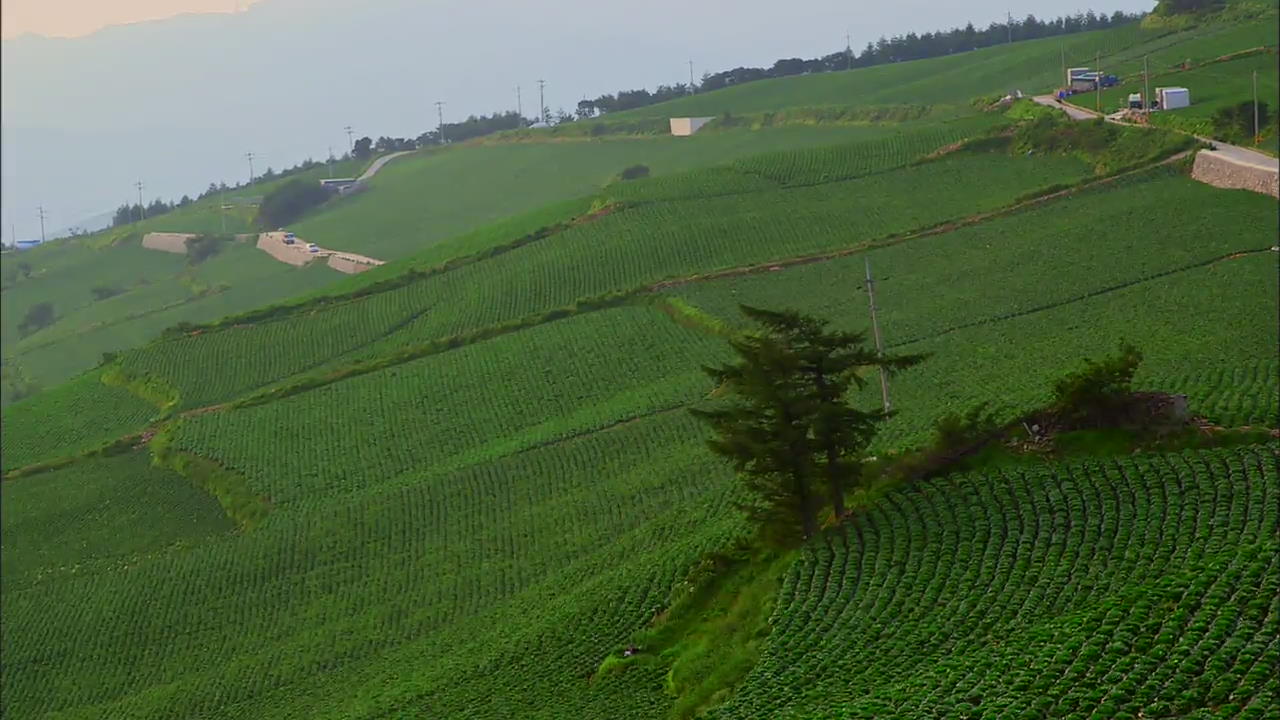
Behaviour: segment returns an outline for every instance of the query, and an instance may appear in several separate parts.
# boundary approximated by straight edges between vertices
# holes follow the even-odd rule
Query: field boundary
[[[1006,321],[1058,308],[1178,274],[1210,266],[1222,261],[1249,255],[1273,252],[1271,247],[1253,249],[1233,252],[1152,274],[1073,297],[1068,299],[1046,304],[1025,310],[993,316],[983,320],[975,321],[947,328],[932,334],[920,336],[889,344],[888,348],[896,348],[931,340],[956,332]]]
[[[660,281],[647,286],[648,292],[659,292],[690,284],[761,273],[781,271],[793,267],[829,261],[884,247],[943,234],[1015,214],[1037,206],[1086,192],[1119,180],[1172,164],[1188,156],[1193,151],[1183,151],[1154,163],[1100,178],[1095,178],[1068,188],[1037,195],[1023,201],[987,212],[942,222],[926,228],[902,234],[888,236],[832,251],[780,259]]]

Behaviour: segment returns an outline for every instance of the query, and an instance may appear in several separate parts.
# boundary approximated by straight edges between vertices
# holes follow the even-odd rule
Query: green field
[[[995,476],[950,478],[889,497],[828,546],[813,543],[784,579],[769,641],[758,667],[714,718],[890,717],[1107,718],[1165,717],[1264,718],[1280,699],[1280,653],[1273,628],[1278,606],[1277,481],[1274,459],[1265,449],[1235,452],[1143,457]],[[1201,536],[1205,527],[1216,528],[1210,543]]]
[[[1133,26],[872,69],[767,81],[642,109],[626,116],[776,112],[818,105],[923,103],[939,109],[907,123],[796,125],[803,112],[761,129],[713,127],[693,138],[511,136],[421,153],[393,162],[364,192],[335,201],[291,228],[307,240],[395,260],[358,276],[276,262],[248,242],[230,243],[203,264],[142,248],[135,227],[54,244],[3,261],[5,393],[31,382],[42,391],[2,408],[0,500],[0,716],[18,718],[383,718],[719,720],[764,718],[1265,719],[1280,700],[1280,488],[1273,431],[1280,408],[1276,198],[1193,182],[1176,133],[1028,120],[968,109],[973,96],[1054,83],[1065,43],[1070,63],[1099,49],[1127,69],[1144,57],[1210,59],[1269,38],[1269,16],[1166,31]],[[749,330],[738,305],[800,309],[853,332],[869,329],[868,266],[887,350],[929,356],[889,380],[895,415],[882,425],[844,525],[824,510],[822,531],[802,546],[766,552],[740,510],[746,496],[730,465],[707,450],[708,428],[688,412],[724,395],[703,369],[732,359],[728,339]],[[1013,426],[1051,401],[1055,381],[1125,342],[1142,350],[1135,390],[1184,395],[1201,428],[1160,436],[1160,450],[1112,447],[1111,428],[1053,447],[1025,447],[1010,435],[963,471],[905,482],[880,469],[931,442],[940,418],[985,402]],[[36,303],[52,303],[58,321],[24,335],[17,327]],[[188,229],[218,218],[205,207],[187,209]],[[850,398],[860,408],[879,407],[878,385]],[[653,176],[620,182],[620,170],[640,162]],[[124,291],[95,300],[98,284]]]

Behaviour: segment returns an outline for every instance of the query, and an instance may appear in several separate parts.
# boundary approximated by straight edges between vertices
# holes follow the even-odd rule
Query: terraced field
[[[920,447],[941,415],[990,401],[1009,418],[1043,405],[1054,380],[1129,340],[1144,352],[1139,389],[1188,394],[1192,411],[1224,426],[1273,425],[1280,410],[1276,200],[1193,183],[1178,162],[1091,184],[1099,167],[1143,154],[1143,141],[1077,155],[1012,152],[994,140],[920,161],[938,148],[1009,120],[996,114],[915,125],[715,131],[701,138],[481,145],[419,155],[390,166],[370,190],[315,214],[303,228],[397,250],[405,260],[332,283],[237,245],[160,287],[171,255],[77,245],[39,250],[30,276],[5,272],[5,297],[61,279],[58,325],[7,345],[49,378],[133,344],[105,366],[3,409],[3,470],[77,454],[147,429],[129,444],[45,472],[9,475],[0,484],[1,717],[94,718],[660,718],[769,718],[1265,718],[1280,699],[1280,480],[1275,443],[1161,454],[1002,457],[1000,468],[854,493],[854,517],[797,550],[776,551],[756,596],[740,588],[758,552],[732,469],[706,450],[707,428],[686,411],[718,394],[702,367],[728,360],[739,303],[804,310],[846,329],[866,328],[865,262],[873,267],[882,329],[891,349],[931,355],[890,383],[896,413],[871,446],[874,454]],[[857,92],[861,103],[889,103],[911,92],[943,105],[987,87],[1058,74],[1059,39],[932,61],[743,86],[716,95],[751,109]],[[1213,27],[1159,34],[1133,27],[1067,39],[1069,62],[1100,44],[1118,64],[1152,53],[1207,52],[1254,36]],[[114,250],[141,263],[127,294],[85,303],[92,257],[116,274]],[[689,651],[709,668],[705,695],[685,693]],[[654,178],[612,182],[632,162],[652,164]],[[661,111],[705,108],[711,95],[675,101]],[[153,338],[161,328],[191,319],[211,321]],[[6,335],[31,303],[5,310]],[[182,308],[142,308],[172,298],[197,298]],[[656,636],[706,625],[659,648]],[[1089,185],[1045,200],[1047,188]]]
[[[784,580],[764,658],[727,704],[709,715],[718,719],[835,717],[1130,718],[1152,717],[1265,718],[1280,699],[1280,651],[1274,629],[1280,614],[1279,492],[1273,449],[1256,448],[1238,451],[1140,457],[1006,473],[995,477],[955,477],[891,495],[855,521],[848,533],[809,546]]]
[[[516,706],[525,717],[655,717],[667,704],[657,677],[635,675],[588,685],[582,679],[637,626],[647,621],[697,557],[740,532],[740,522],[729,506],[728,474],[705,457],[700,432],[690,417],[662,415],[445,474],[418,473],[325,502],[315,496],[307,513],[280,509],[251,534],[219,536],[187,549],[148,554],[124,564],[86,564],[74,580],[34,571],[22,582],[5,582],[0,599],[7,621],[28,631],[4,634],[6,715],[29,716],[58,712],[74,718],[121,714],[133,717],[294,715],[322,718],[374,717],[399,713],[486,718],[507,718]],[[57,509],[25,501],[15,480],[4,485],[6,513],[23,514],[35,523],[52,523]],[[6,560],[26,567],[42,563],[30,544],[10,551],[6,538]],[[59,482],[52,474],[23,480]],[[154,503],[153,512],[168,513],[168,505]]]
[[[0,459],[6,472],[32,463],[71,456],[140,430],[159,410],[123,388],[104,385],[100,379],[100,372],[95,371],[81,376],[52,390],[5,409]]]

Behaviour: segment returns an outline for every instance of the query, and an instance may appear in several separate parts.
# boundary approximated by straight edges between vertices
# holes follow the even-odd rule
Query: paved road
[[[370,179],[375,175],[388,163],[397,158],[410,154],[415,151],[402,151],[382,156],[374,161],[366,171],[357,178],[357,183],[363,183]]]
[[[1208,138],[1198,138],[1211,144],[1214,148],[1211,152],[1221,156],[1236,164],[1254,167],[1276,173],[1280,173],[1280,159],[1246,148],[1227,144]]]

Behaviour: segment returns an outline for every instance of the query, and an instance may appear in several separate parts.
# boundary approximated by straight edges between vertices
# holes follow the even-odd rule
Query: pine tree
[[[850,405],[846,396],[853,387],[863,388],[865,381],[857,372],[870,368],[902,369],[921,361],[921,356],[880,356],[866,345],[865,334],[828,331],[826,322],[791,311],[777,312],[742,306],[743,313],[763,326],[764,333],[741,336],[730,343],[740,359],[735,363],[704,369],[725,391],[733,394],[737,402],[706,410],[692,410],[693,414],[707,422],[717,435],[708,443],[713,452],[731,460],[750,497],[741,507],[749,517],[781,540],[812,537],[817,531],[817,513],[822,504],[819,487],[823,486],[838,520],[845,514],[844,497],[847,488],[861,477],[863,458],[879,423],[889,416],[879,409],[864,411]]]
[[[797,357],[770,337],[747,336],[730,341],[740,358],[739,363],[704,369],[725,390],[733,394],[739,402],[708,410],[696,409],[690,412],[707,422],[717,435],[707,443],[713,452],[730,460],[747,490],[748,499],[738,505],[748,517],[780,540],[791,540],[797,533],[805,540],[816,533],[818,501],[813,485],[816,472],[809,431],[814,410],[810,396],[804,392]]]
[[[865,452],[875,434],[878,424],[889,417],[882,409],[863,411],[849,404],[848,395],[852,388],[862,389],[867,384],[859,370],[884,368],[892,372],[910,367],[924,359],[919,355],[880,355],[866,344],[866,334],[827,330],[829,322],[790,311],[778,312],[743,306],[742,312],[761,325],[796,356],[805,391],[810,394],[813,410],[811,434],[819,455],[817,462],[827,487],[828,497],[837,520],[845,515],[844,497],[847,488],[860,480]]]

